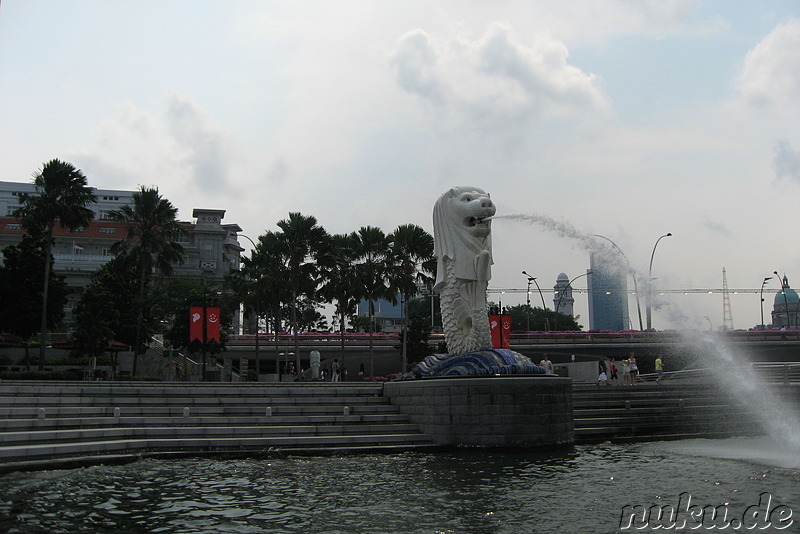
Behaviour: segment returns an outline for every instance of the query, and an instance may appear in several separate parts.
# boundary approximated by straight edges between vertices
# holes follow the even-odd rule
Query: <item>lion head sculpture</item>
[[[433,215],[435,252],[438,261],[437,278],[434,290],[439,290],[444,282],[445,271],[444,259],[448,258],[454,261],[454,273],[457,278],[467,280],[489,280],[491,276],[490,268],[491,262],[491,222],[489,218],[495,214],[496,209],[489,195],[482,189],[470,186],[456,186],[440,196],[435,205]],[[475,258],[485,252],[489,254],[489,262],[476,262]]]

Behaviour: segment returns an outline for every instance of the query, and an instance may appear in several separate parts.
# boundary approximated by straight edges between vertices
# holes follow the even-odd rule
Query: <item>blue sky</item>
[[[721,288],[723,266],[731,288],[757,288],[775,270],[786,272],[792,285],[800,285],[800,259],[793,238],[800,216],[795,206],[800,180],[800,1],[587,0],[561,3],[531,0],[476,1],[204,1],[2,0],[0,14],[0,181],[26,181],[47,160],[60,157],[83,169],[93,187],[123,189],[157,185],[188,220],[194,207],[227,209],[226,222],[237,222],[253,239],[292,211],[315,215],[330,232],[348,232],[370,224],[389,231],[409,221],[432,231],[431,212],[436,197],[453,185],[472,184],[488,190],[501,213],[526,213],[566,222],[583,234],[601,234],[616,241],[642,276],[646,271],[654,242],[667,231],[675,234],[659,244],[653,275],[664,288]],[[525,288],[524,269],[551,288],[560,271],[574,277],[588,269],[588,251],[582,242],[537,226],[497,219],[494,224],[494,288]],[[718,294],[659,302],[654,326],[701,328],[722,323],[722,297]],[[758,296],[732,296],[733,326],[744,328],[758,323]],[[578,297],[576,311],[588,326],[585,297]]]

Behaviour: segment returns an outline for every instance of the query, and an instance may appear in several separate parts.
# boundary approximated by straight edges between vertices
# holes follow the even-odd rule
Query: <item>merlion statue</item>
[[[440,293],[440,302],[444,332],[450,354],[461,354],[473,351],[492,348],[490,329],[487,314],[487,291],[493,261],[491,251],[491,218],[497,211],[489,195],[480,188],[468,186],[455,186],[442,195],[435,204],[433,213],[435,253],[437,258],[437,278],[433,290]]]
[[[528,357],[506,348],[493,349],[487,307],[487,291],[493,262],[491,248],[491,219],[495,214],[496,209],[488,194],[478,187],[457,186],[444,193],[437,201],[434,208],[434,249],[438,260],[437,279],[433,289],[439,293],[444,331],[449,353],[429,355],[403,375],[403,380],[432,377],[516,375],[523,374],[547,374],[547,370],[534,364]]]

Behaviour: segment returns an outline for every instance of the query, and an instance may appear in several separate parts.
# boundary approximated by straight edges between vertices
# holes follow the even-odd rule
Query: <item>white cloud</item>
[[[739,81],[739,88],[743,96],[753,105],[771,107],[779,107],[787,104],[795,107],[800,100],[800,39],[800,19],[792,19],[787,22],[779,25],[747,54]]]
[[[188,97],[174,93],[166,98],[167,109],[166,120],[169,133],[180,151],[182,162],[190,168],[193,185],[202,189],[224,189],[229,181],[229,169],[233,155],[230,144],[219,127],[213,125],[209,117]]]
[[[778,179],[788,179],[800,184],[800,152],[796,151],[787,140],[779,140],[775,146],[775,153],[773,161],[773,168]]]
[[[462,33],[447,36],[431,35],[421,30],[412,31],[399,39],[390,57],[398,85],[403,89],[419,96],[436,110],[436,121],[446,120],[452,129],[471,128],[487,135],[516,128],[530,128],[535,121],[565,118],[581,120],[587,116],[608,113],[609,105],[596,78],[569,64],[567,48],[563,43],[543,35],[532,36],[527,42],[520,41],[509,25],[494,23],[479,40]]]

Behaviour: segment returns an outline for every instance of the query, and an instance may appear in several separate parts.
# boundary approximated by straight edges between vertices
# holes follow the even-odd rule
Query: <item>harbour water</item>
[[[567,451],[543,453],[466,450],[442,453],[373,454],[318,457],[285,457],[256,460],[144,460],[128,465],[11,474],[0,477],[0,531],[14,533],[101,532],[238,533],[594,533],[667,530],[688,532],[693,525],[704,531],[711,525],[709,516],[686,524],[686,512],[670,524],[667,518],[658,519],[648,510],[680,508],[689,496],[694,510],[709,506],[718,512],[716,529],[727,532],[744,531],[753,524],[758,532],[797,532],[800,528],[800,452],[765,437],[579,446]]]

